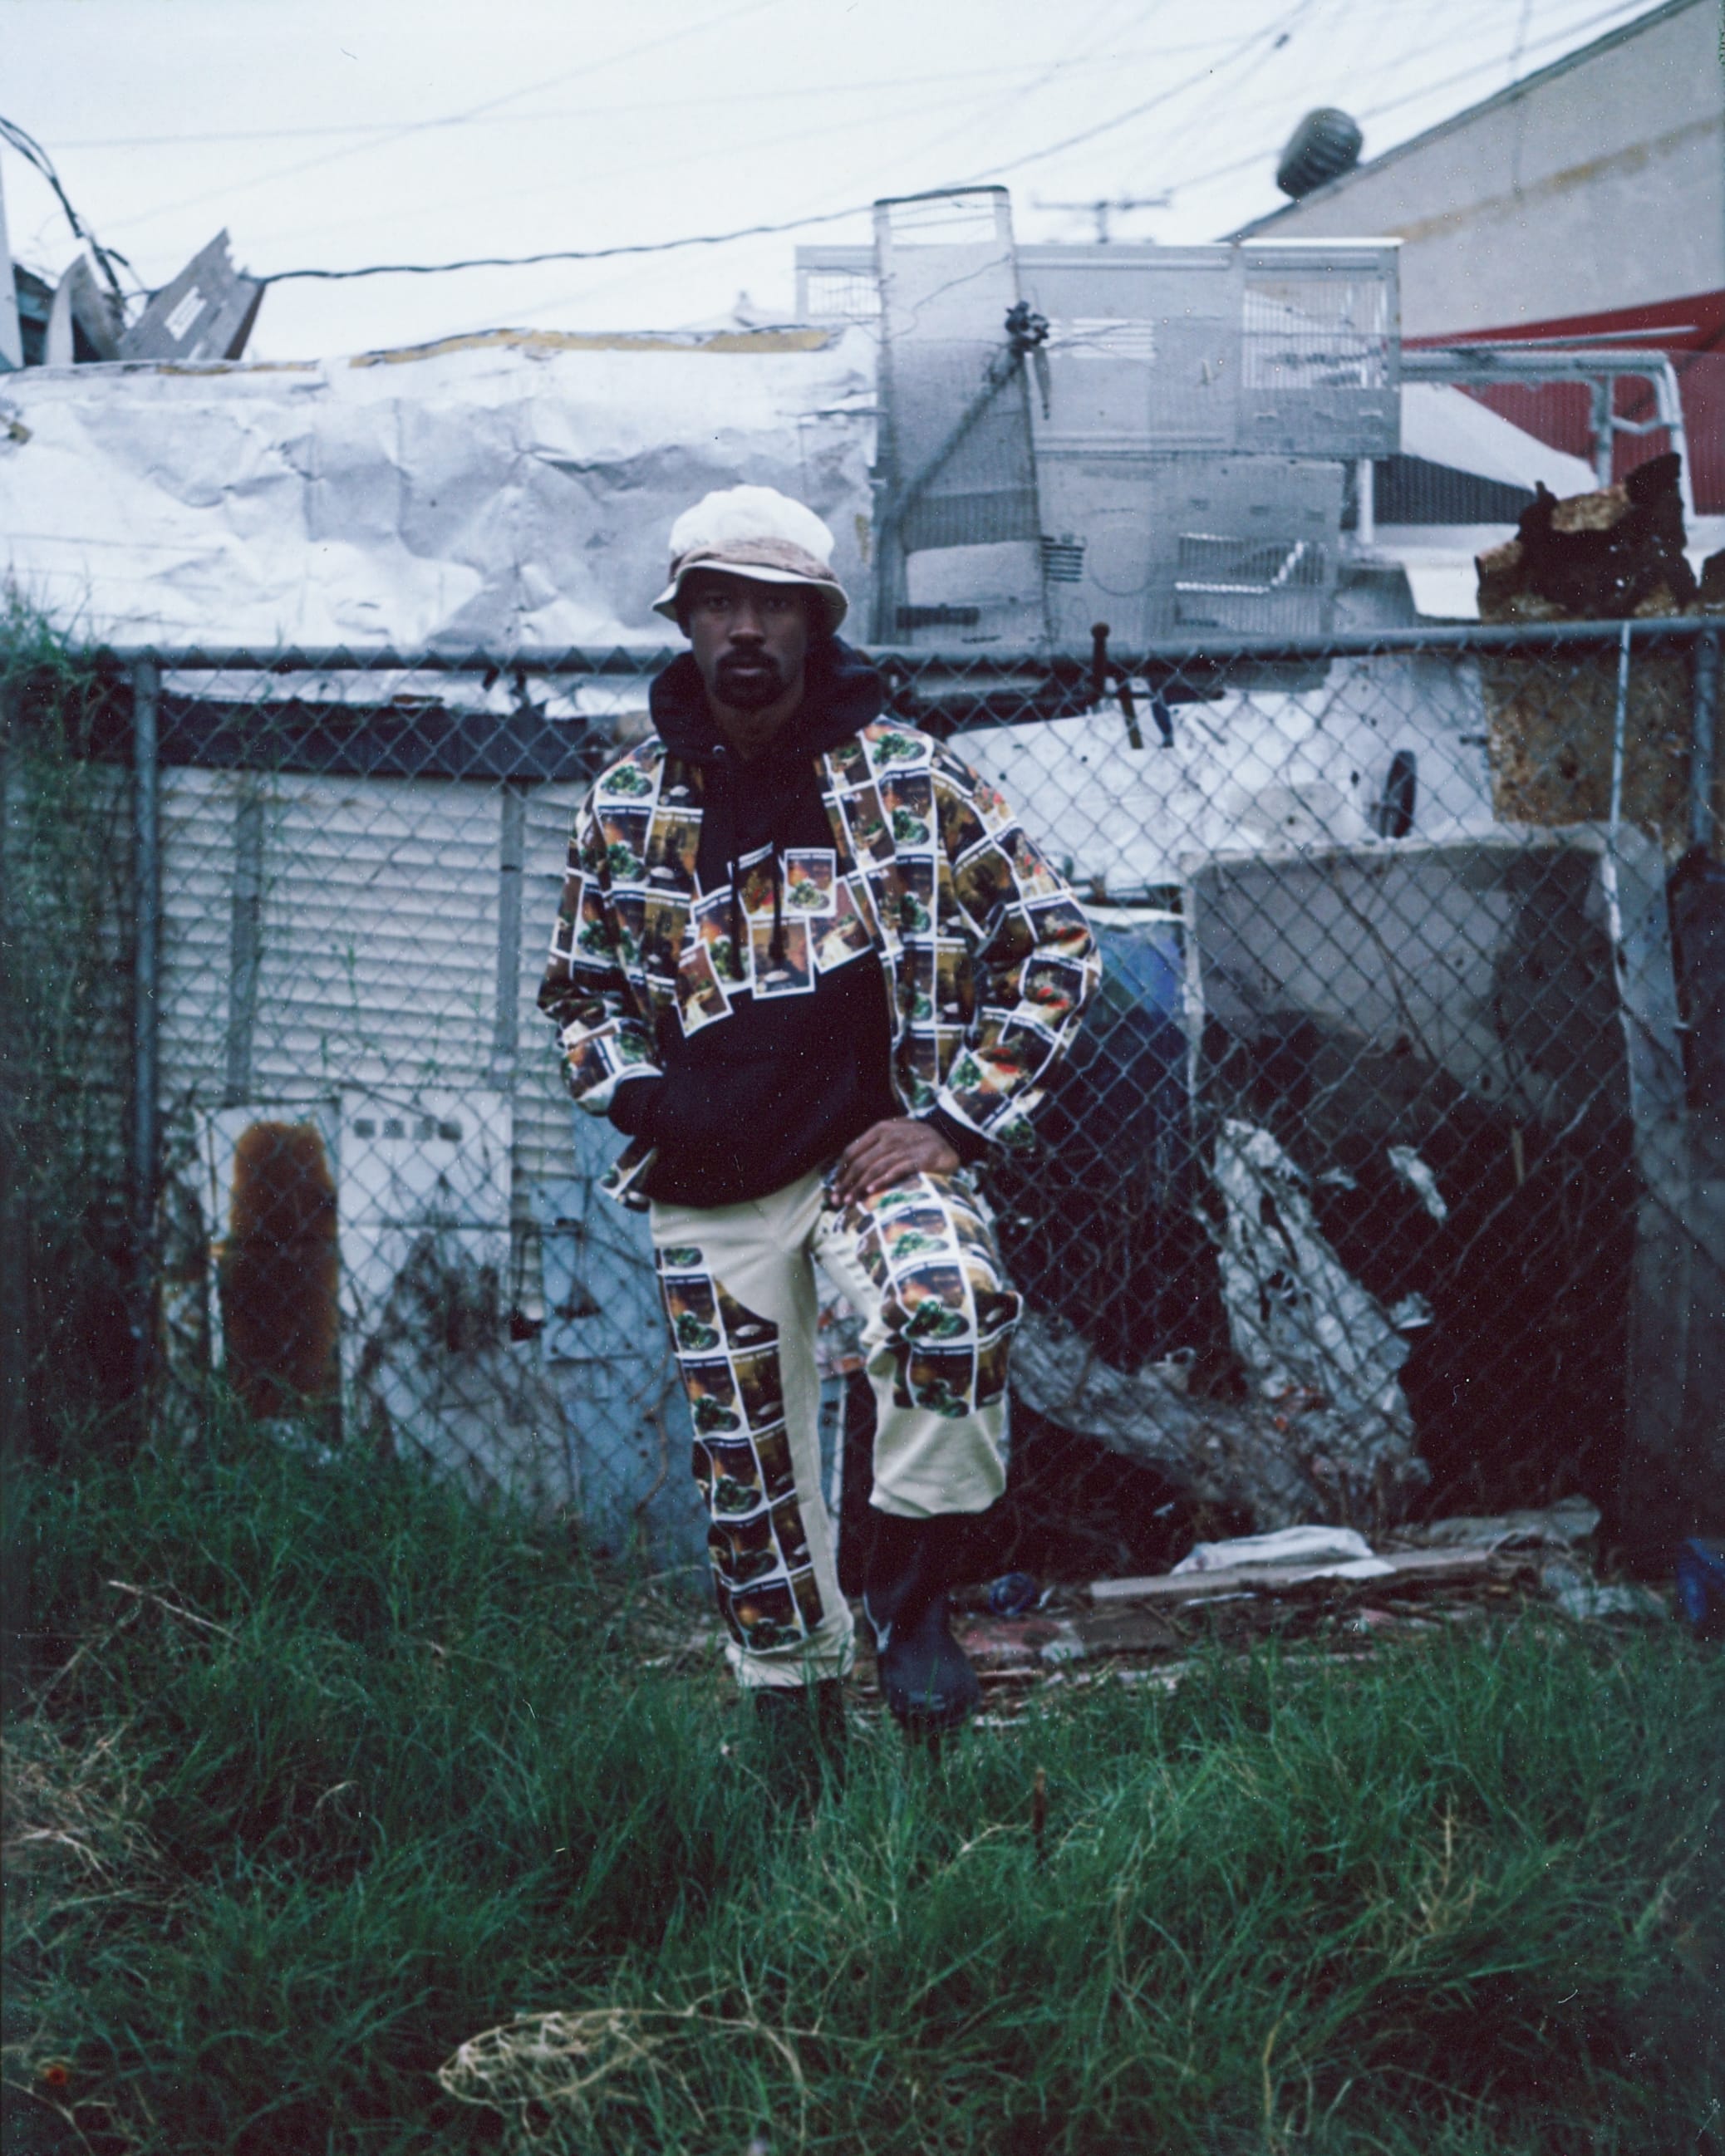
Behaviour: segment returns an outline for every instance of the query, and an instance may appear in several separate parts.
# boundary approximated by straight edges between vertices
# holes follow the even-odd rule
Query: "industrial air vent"
[[[1082,580],[1086,542],[1070,532],[1056,537],[1043,535],[1040,543],[1044,578],[1052,583],[1075,583]]]
[[[1176,620],[1183,626],[1225,628],[1249,633],[1310,633],[1322,619],[1319,611],[1333,585],[1334,568],[1329,548],[1312,539],[1188,533],[1179,534],[1175,592]]]

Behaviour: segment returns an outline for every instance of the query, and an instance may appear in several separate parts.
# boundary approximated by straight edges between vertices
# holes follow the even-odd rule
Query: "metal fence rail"
[[[1044,1121],[1040,1151],[984,1176],[1029,1312],[1014,1368],[1018,1411],[1154,1466],[1173,1487],[1238,1518],[1378,1517],[1431,1504],[1536,1502],[1578,1487],[1651,1520],[1719,1467],[1725,1209],[1717,623],[1692,619],[1371,634],[1072,654],[880,651],[889,718],[936,732],[999,788],[1085,902],[1105,947],[1106,985]],[[573,807],[605,762],[646,727],[646,686],[665,653],[162,650],[105,653],[92,662],[74,748],[113,866],[108,912],[82,927],[110,953],[81,988],[77,1079],[110,1109],[116,1161],[129,1165],[128,1236],[112,1236],[133,1364],[163,1409],[214,1367],[253,1410],[334,1440],[418,1447],[478,1491],[506,1484],[615,1539],[638,1527],[677,1547],[699,1530],[641,1225],[595,1193],[616,1140],[569,1107],[536,996]],[[54,698],[26,675],[14,680],[8,726],[4,868],[13,969],[55,920],[34,751]],[[65,1341],[49,1280],[20,1284],[29,1325],[10,1363],[13,1396]],[[7,1050],[25,1133],[42,1068]],[[836,1307],[830,1332],[834,1428],[850,1345]]]

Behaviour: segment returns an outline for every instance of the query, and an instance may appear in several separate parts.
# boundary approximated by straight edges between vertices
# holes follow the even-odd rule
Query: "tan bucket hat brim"
[[[678,595],[685,577],[701,568],[725,569],[756,582],[783,585],[800,585],[815,591],[821,598],[827,633],[835,633],[848,613],[849,598],[832,569],[793,542],[779,539],[764,538],[691,548],[672,563],[670,583],[653,603],[654,610],[668,619],[676,619]]]

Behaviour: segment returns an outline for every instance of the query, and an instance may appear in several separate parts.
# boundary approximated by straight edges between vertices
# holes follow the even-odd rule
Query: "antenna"
[[[1171,206],[1173,197],[1166,192],[1152,197],[1105,198],[1081,202],[1058,202],[1034,198],[1034,206],[1040,209],[1086,213],[1095,218],[1096,244],[1108,244],[1111,239],[1109,223],[1111,214],[1144,208],[1164,208]]]

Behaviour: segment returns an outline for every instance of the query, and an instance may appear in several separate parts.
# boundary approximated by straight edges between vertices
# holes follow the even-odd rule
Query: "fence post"
[[[28,1426],[29,1348],[28,1316],[31,1282],[23,1178],[17,1147],[22,1107],[13,1045],[0,1045],[0,1444],[8,1449],[23,1443]],[[7,933],[5,897],[17,869],[7,858],[13,776],[13,747],[15,718],[9,687],[0,682],[0,933]]]
[[[158,1134],[159,987],[161,913],[158,734],[160,675],[156,660],[143,658],[134,664],[132,829],[135,930],[132,993],[132,1091],[129,1156],[131,1326],[134,1383],[141,1409],[151,1373]]]
[[[490,1082],[500,1091],[512,1091],[516,1086],[519,1055],[520,967],[523,928],[523,891],[527,793],[524,782],[506,778],[501,790],[496,980]]]
[[[1710,851],[1716,836],[1713,798],[1717,774],[1717,727],[1721,665],[1720,632],[1710,628],[1697,639],[1694,651],[1692,699],[1689,845]]]

